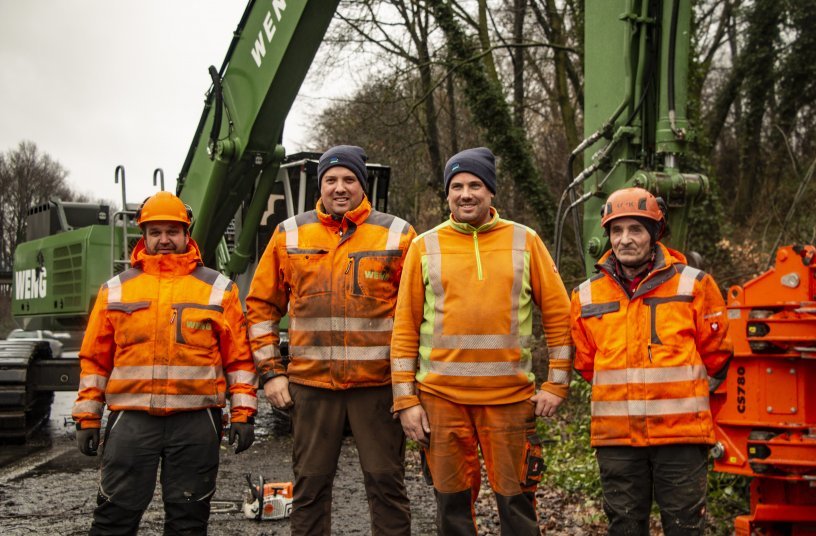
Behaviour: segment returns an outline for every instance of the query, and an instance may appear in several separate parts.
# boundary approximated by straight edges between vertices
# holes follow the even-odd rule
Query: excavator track
[[[53,358],[50,346],[47,341],[7,341],[0,341],[0,441],[24,441],[45,420],[49,417],[55,390],[75,390],[78,383],[79,369],[77,360],[68,358]]]

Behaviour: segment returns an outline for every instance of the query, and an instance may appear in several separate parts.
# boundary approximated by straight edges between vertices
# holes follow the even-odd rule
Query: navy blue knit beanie
[[[365,152],[361,147],[349,145],[338,145],[327,150],[320,158],[318,162],[318,171],[319,183],[322,182],[322,177],[328,169],[338,166],[346,167],[354,173],[365,191],[368,187],[368,175],[365,162],[368,158]]]
[[[495,158],[492,152],[488,148],[482,147],[464,150],[451,157],[446,164],[444,173],[445,187],[446,194],[448,193],[451,180],[457,174],[463,172],[469,172],[481,179],[489,190],[494,194],[496,193],[496,177]]]

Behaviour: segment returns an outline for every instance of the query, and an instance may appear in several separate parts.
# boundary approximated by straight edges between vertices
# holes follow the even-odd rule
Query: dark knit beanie
[[[365,162],[368,158],[365,152],[361,147],[349,145],[338,145],[327,150],[320,158],[318,162],[318,169],[319,185],[322,181],[322,178],[326,171],[333,167],[339,166],[346,167],[354,173],[365,191],[368,187],[368,175]]]
[[[489,190],[494,194],[496,193],[496,177],[495,158],[492,152],[488,148],[482,147],[464,150],[451,157],[446,164],[444,173],[445,187],[446,194],[448,193],[451,180],[457,174],[463,172],[469,172],[481,179]]]

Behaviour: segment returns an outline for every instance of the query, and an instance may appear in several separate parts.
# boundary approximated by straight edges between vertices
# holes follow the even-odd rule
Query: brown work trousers
[[[399,420],[393,419],[390,409],[393,402],[391,386],[358,388],[338,391],[311,387],[290,383],[289,388],[294,404],[292,408],[293,440],[294,497],[290,522],[292,535],[331,535],[332,487],[342,443],[345,424],[348,423],[356,444],[362,469],[371,518],[371,535],[393,536],[410,535],[410,506],[404,483],[404,463],[405,439]]]
[[[476,529],[474,505],[480,489],[481,477],[479,449],[484,460],[486,471],[497,501],[502,536],[530,536],[539,534],[534,495],[536,484],[526,482],[525,462],[530,448],[529,438],[535,435],[534,405],[529,401],[499,405],[461,405],[421,391],[419,397],[430,424],[430,446],[425,452],[425,459],[433,481],[437,505],[437,523],[439,534],[446,536],[476,536]]]

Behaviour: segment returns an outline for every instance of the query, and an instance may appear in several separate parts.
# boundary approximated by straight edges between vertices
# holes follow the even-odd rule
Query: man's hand
[[[288,377],[281,375],[273,378],[264,383],[264,393],[270,403],[275,407],[279,409],[286,409],[294,405],[289,392],[289,382]]]
[[[399,417],[404,431],[407,438],[417,441],[422,446],[427,448],[429,445],[430,427],[427,415],[424,409],[421,405],[417,405],[399,411]]]
[[[564,400],[565,399],[544,390],[539,390],[529,400],[535,404],[535,417],[551,417],[556,414],[557,409]]]
[[[236,423],[230,423],[229,436],[229,444],[232,445],[235,441],[237,436],[238,441],[234,452],[237,454],[249,448],[254,443],[254,426],[252,423],[244,422]]]
[[[76,431],[76,435],[78,447],[81,453],[87,456],[96,456],[99,443],[100,432],[99,428],[87,428],[85,429],[79,429]]]

